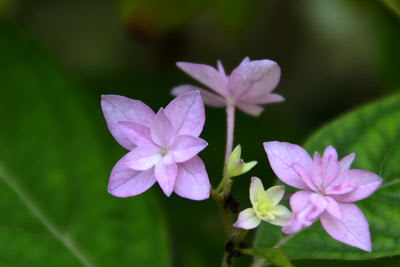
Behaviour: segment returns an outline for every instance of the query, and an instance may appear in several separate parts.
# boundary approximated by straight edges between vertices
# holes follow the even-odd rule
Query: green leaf
[[[0,264],[7,266],[167,266],[169,263],[165,222],[159,207],[151,192],[138,197],[127,199],[119,199],[108,195],[106,188],[109,174],[113,165],[124,152],[118,150],[118,155],[107,147],[118,147],[106,129],[99,106],[100,95],[94,99],[86,98],[82,88],[64,76],[57,65],[52,62],[44,52],[33,44],[31,40],[0,20],[0,128],[0,228]],[[109,139],[111,146],[104,146]]]
[[[261,257],[265,259],[270,263],[276,266],[283,267],[293,267],[293,266],[290,261],[287,257],[282,250],[274,248],[265,248],[263,249],[255,249],[253,250],[254,256]]]
[[[398,15],[400,16],[400,0],[382,0],[388,7]]]
[[[283,251],[292,259],[369,259],[396,255],[400,255],[400,163],[400,93],[391,97],[358,109],[346,115],[327,125],[315,133],[308,141],[305,146],[309,152],[322,151],[327,145],[333,145],[338,151],[340,155],[344,156],[352,152],[356,152],[357,156],[352,166],[354,168],[369,170],[382,176],[384,180],[382,187],[370,197],[357,203],[364,213],[369,221],[373,246],[373,251],[369,253],[343,244],[334,240],[324,232],[319,222],[297,234],[282,246]],[[260,248],[273,246],[282,236],[279,228],[263,224],[256,237],[255,246]]]

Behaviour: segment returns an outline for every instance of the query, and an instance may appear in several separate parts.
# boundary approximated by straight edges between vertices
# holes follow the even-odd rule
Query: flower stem
[[[235,106],[232,104],[228,104],[226,108],[227,118],[227,139],[226,146],[225,161],[226,163],[232,151],[233,146],[234,132],[235,112]]]

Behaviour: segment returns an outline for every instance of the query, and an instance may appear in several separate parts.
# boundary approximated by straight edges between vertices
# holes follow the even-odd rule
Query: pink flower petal
[[[238,219],[237,220],[234,224],[235,229],[236,228],[247,229],[253,229],[257,227],[259,225],[261,221],[257,216],[253,209],[252,208],[248,208],[239,213]]]
[[[196,156],[191,159],[183,163],[178,164],[178,172],[175,184],[174,191],[177,194],[182,197],[194,200],[203,200],[209,198],[210,192],[210,184],[209,180],[203,161],[198,157]]]
[[[379,188],[382,182],[382,178],[375,174],[374,173],[362,170],[352,169],[354,170],[348,170],[341,173],[337,179],[340,181],[343,181],[355,185],[356,187],[354,190],[348,193],[340,195],[336,195],[332,196],[338,201],[345,202],[353,202],[358,201],[365,198],[369,196]]]
[[[158,145],[164,148],[168,148],[172,143],[174,139],[175,135],[174,134],[174,129],[172,124],[168,118],[165,114],[164,110],[161,108],[157,113],[153,120],[150,128],[152,140]]]
[[[127,156],[125,156],[115,165],[111,173],[109,182],[108,187],[108,192],[112,195],[118,197],[124,198],[137,195],[142,193],[148,189],[154,184],[156,180],[154,176],[154,169],[152,168],[145,171],[137,171],[133,170],[127,166],[126,162]]]
[[[182,62],[178,62],[177,65],[179,68],[192,77],[205,85],[216,92],[223,96],[227,96],[226,86],[227,84],[227,80],[226,76],[222,74],[212,67],[207,65]]]
[[[285,183],[291,186],[301,189],[309,189],[297,172],[293,169],[293,165],[296,163],[303,167],[305,171],[310,172],[312,168],[313,163],[311,158],[306,151],[302,148],[300,146],[284,142],[273,141],[273,142],[264,142],[264,148],[266,152],[271,166],[277,177]]]
[[[199,92],[191,92],[179,96],[170,102],[165,109],[165,113],[171,122],[174,128],[177,135],[190,135],[195,137],[199,136],[204,126],[205,118],[204,105],[201,96]]]
[[[122,131],[128,139],[136,145],[147,144],[151,144],[153,143],[151,137],[149,128],[143,125],[136,123],[128,121],[121,121],[118,123],[120,126]]]
[[[243,62],[237,67],[232,73],[229,78],[228,87],[229,94],[235,99],[239,101],[243,98],[244,99],[262,95],[270,93],[276,87],[279,82],[280,78],[280,69],[276,62],[269,60],[255,60],[257,61]]]
[[[159,148],[153,144],[144,144],[135,148],[130,152],[126,155],[126,165],[130,168],[136,170],[146,170],[151,168],[158,163],[161,159],[162,158],[159,152]]]
[[[175,184],[175,183],[177,176],[177,164],[169,159],[168,160],[168,155],[167,157],[163,157],[160,161],[155,167],[155,171],[154,173],[158,183],[166,196],[170,196],[173,191]]]
[[[342,213],[339,204],[331,197],[325,197],[325,199],[327,202],[327,206],[326,211],[331,215],[338,220],[342,220]]]
[[[131,150],[135,147],[135,144],[127,137],[125,135],[118,124],[119,121],[129,121],[143,125],[149,127],[152,120],[154,116],[154,112],[146,105],[140,101],[136,100],[130,99],[126,97],[115,95],[103,95],[101,101],[101,105],[105,119],[106,119],[107,125],[111,133],[118,143],[126,149]]]
[[[318,218],[322,212],[326,209],[328,204],[327,200],[323,197],[317,194],[305,191],[299,191],[292,195],[290,199],[290,204],[293,211],[292,217],[288,223],[282,228],[283,232],[287,234],[291,234],[296,233],[302,230],[303,228],[311,226]]]
[[[247,96],[249,95],[244,96],[240,99],[240,103],[244,103],[261,104],[265,104],[272,103],[281,102],[285,100],[281,95],[271,93],[265,94],[264,92],[260,92],[260,95],[255,95]]]
[[[226,77],[226,74],[222,63],[219,59],[217,62],[217,66],[218,72],[222,75]]]
[[[298,163],[294,163],[292,166],[293,168],[301,178],[303,181],[309,188],[310,189],[314,191],[317,191],[317,189],[316,185],[315,185],[313,180],[309,173],[300,165]]]
[[[192,158],[205,148],[208,145],[206,141],[200,138],[190,136],[186,135],[181,135],[176,138],[171,148],[171,152],[173,156],[175,162],[179,163],[182,162],[186,161]]]
[[[236,103],[236,106],[242,111],[248,114],[255,116],[259,116],[262,112],[265,109],[262,107],[257,105],[244,103],[238,102],[240,103]]]
[[[175,96],[178,96],[182,94],[195,91],[199,91],[204,102],[206,104],[213,107],[222,107],[226,106],[226,103],[224,99],[216,94],[213,93],[195,86],[189,85],[181,85],[172,89],[171,93]]]
[[[367,221],[363,213],[355,204],[339,203],[340,208],[342,211],[342,218],[341,222],[327,212],[323,213],[321,216],[321,223],[323,227],[331,237],[339,241],[348,245],[356,247],[366,251],[371,251],[371,242],[368,222]]]
[[[340,169],[343,170],[348,170],[350,167],[355,158],[355,153],[352,153],[348,155],[342,159],[339,163]]]

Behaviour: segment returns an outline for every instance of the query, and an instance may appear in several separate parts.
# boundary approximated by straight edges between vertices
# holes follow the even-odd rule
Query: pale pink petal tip
[[[238,219],[237,220],[234,224],[233,226],[236,228],[246,229],[246,230],[255,228],[259,225],[261,221],[257,216],[252,208],[248,208],[239,213]]]

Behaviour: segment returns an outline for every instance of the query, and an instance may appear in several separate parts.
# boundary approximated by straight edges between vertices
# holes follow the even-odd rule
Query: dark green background
[[[258,119],[238,112],[235,144],[241,144],[244,158],[248,160],[258,160],[258,164],[250,174],[262,177],[266,184],[272,184],[274,179],[261,145],[263,141],[276,140],[303,143],[311,133],[333,118],[355,107],[387,95],[400,88],[400,18],[380,1],[334,0],[330,1],[310,0],[253,0],[186,1],[182,0],[161,1],[130,0],[116,1],[90,0],[82,1],[40,0],[34,1],[0,0],[0,13],[5,27],[0,27],[0,36],[6,36],[6,31],[14,31],[39,45],[45,52],[33,60],[40,62],[42,57],[50,58],[66,77],[73,82],[79,101],[68,109],[83,109],[88,115],[88,126],[100,139],[108,159],[102,159],[102,173],[90,172],[100,178],[91,177],[91,181],[106,192],[107,176],[113,164],[125,153],[107,132],[99,105],[100,94],[119,94],[144,101],[155,109],[166,104],[172,99],[169,92],[172,87],[184,83],[195,83],[175,67],[175,61],[199,62],[214,65],[219,58],[229,72],[246,56],[255,59],[269,58],[278,62],[282,70],[282,79],[276,91],[286,98],[285,102],[268,106]],[[218,266],[223,250],[224,240],[219,216],[213,201],[195,202],[173,196],[169,198],[164,196],[157,185],[142,196],[153,201],[155,197],[162,211],[151,210],[157,214],[165,214],[169,249],[173,266]],[[201,155],[205,162],[212,183],[216,185],[221,176],[225,141],[225,118],[223,109],[208,108],[205,128],[202,135],[210,145]],[[386,266],[400,266],[399,259],[393,258],[369,262],[307,261],[294,262],[296,266]],[[249,205],[247,192],[250,179],[249,175],[237,178],[233,191],[244,207]],[[13,45],[5,45],[3,39],[1,55],[25,59]],[[122,208],[118,213],[110,215],[107,220],[114,221],[126,220],[126,224],[135,224],[135,218],[125,215]],[[10,110],[0,109],[2,113],[0,131],[7,132],[13,117],[4,115]],[[10,88],[20,88],[18,83],[0,87],[0,97],[4,98]],[[124,235],[115,235],[112,240],[102,239],[98,242],[119,244],[124,239]],[[36,89],[27,81],[24,85],[26,92],[21,97],[27,99]],[[136,200],[117,200],[126,207],[137,205]],[[80,132],[67,129],[70,123],[66,123],[66,133],[80,137]],[[24,47],[25,54],[36,53],[36,48]],[[22,114],[13,125],[26,123]],[[238,266],[246,266],[247,259],[240,259]],[[12,162],[16,166],[22,165],[18,157]],[[73,112],[65,119],[74,120]],[[44,146],[52,146],[50,142],[43,142]],[[65,137],[65,145],[72,141]],[[2,135],[5,139],[13,133]],[[46,75],[58,75],[49,71]],[[1,211],[0,221],[5,216]],[[93,209],[103,209],[94,205]]]

